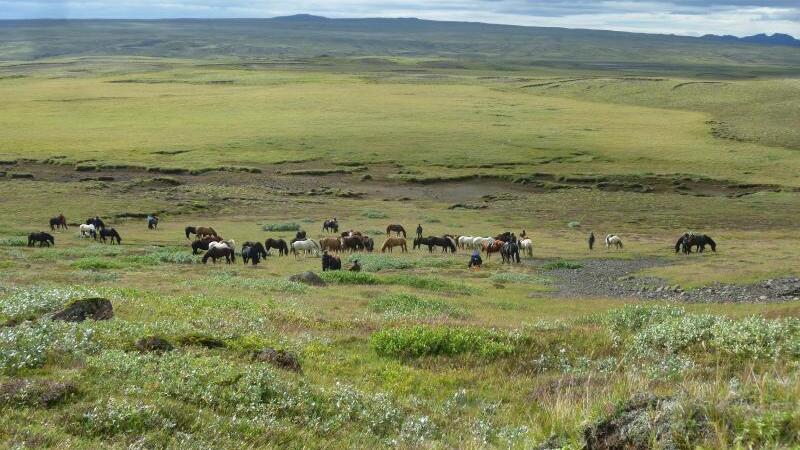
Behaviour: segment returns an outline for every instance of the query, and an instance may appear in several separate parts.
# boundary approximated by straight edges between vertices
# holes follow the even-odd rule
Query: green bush
[[[332,283],[354,285],[371,285],[382,284],[381,280],[376,276],[372,274],[361,272],[337,271],[329,271],[319,274],[326,282]]]
[[[262,230],[269,232],[278,232],[297,231],[301,229],[300,225],[294,222],[286,223],[266,224],[262,225]]]
[[[466,353],[478,355],[487,358],[493,358],[508,355],[514,352],[518,338],[495,330],[462,327],[428,326],[419,325],[414,327],[393,328],[381,330],[373,334],[371,341],[373,349],[380,355],[385,356],[408,358],[437,355],[449,356]]]

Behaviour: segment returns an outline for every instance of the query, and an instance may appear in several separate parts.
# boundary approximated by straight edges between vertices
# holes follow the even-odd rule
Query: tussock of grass
[[[242,277],[230,272],[221,272],[210,277],[197,280],[190,280],[185,283],[189,286],[206,287],[240,288],[289,293],[304,293],[308,291],[308,286],[304,284],[280,278],[248,278]]]
[[[384,219],[389,217],[390,216],[386,213],[382,211],[372,210],[365,210],[367,211],[363,211],[361,215],[366,218],[373,219]]]
[[[517,338],[499,331],[475,328],[461,327],[431,326],[418,325],[418,326],[385,329],[377,332],[371,338],[372,347],[379,355],[392,357],[411,358],[439,355],[450,356],[466,353],[474,354],[482,357],[493,358],[512,354],[515,349]]]
[[[346,262],[351,263],[355,260],[358,260],[364,270],[368,272],[378,272],[388,270],[403,270],[417,268],[441,268],[458,266],[458,262],[451,258],[441,258],[429,256],[413,259],[406,257],[399,257],[385,254],[375,253],[366,253],[362,254],[355,254],[348,257]]]
[[[479,291],[477,289],[462,283],[458,283],[447,281],[437,278],[403,274],[383,276],[380,277],[369,273],[359,272],[333,271],[321,273],[321,276],[325,281],[340,284],[359,285],[399,285],[432,291],[454,293],[465,295],[471,295]]]
[[[15,247],[22,247],[27,245],[27,240],[22,237],[9,237],[0,239],[0,246]]]
[[[276,232],[297,231],[301,229],[301,227],[299,224],[292,222],[288,223],[284,223],[266,224],[262,225],[262,230],[269,232]]]
[[[382,295],[370,301],[369,308],[371,311],[379,313],[390,319],[413,319],[443,317],[462,318],[467,316],[466,312],[460,308],[454,307],[443,301],[439,300],[421,298],[411,294],[402,293],[396,294]]]
[[[98,257],[83,257],[69,264],[73,268],[83,270],[97,270],[120,269],[126,266],[117,261]]]

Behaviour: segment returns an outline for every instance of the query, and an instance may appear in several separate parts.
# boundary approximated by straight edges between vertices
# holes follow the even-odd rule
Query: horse
[[[236,246],[234,239],[224,240],[220,238],[218,241],[212,240],[208,245],[209,250],[213,248],[217,248],[226,247],[232,249],[230,250],[235,250]]]
[[[213,242],[218,242],[222,239],[218,237],[206,237],[202,239],[198,239],[192,242],[191,246],[194,254],[200,253],[197,250],[201,250],[205,251],[209,249],[209,245]]]
[[[305,252],[311,251],[315,256],[319,256],[321,250],[319,244],[315,241],[311,239],[296,241],[291,244],[291,251],[297,258],[299,250],[303,250]]]
[[[364,249],[364,240],[362,236],[353,235],[355,236],[344,237],[340,239],[342,251],[350,251],[352,252]]]
[[[323,232],[329,232],[338,233],[339,228],[338,223],[336,218],[332,218],[334,219],[325,220],[323,224],[323,229],[322,227]]]
[[[516,237],[513,232],[507,231],[506,231],[494,237],[494,240],[499,240],[505,242],[515,242],[517,241]]]
[[[716,252],[716,244],[711,237],[703,234],[698,234],[686,233],[680,237],[675,246],[675,252],[677,253],[682,249],[685,254],[691,254],[691,247],[697,246],[697,252],[700,253],[704,252],[705,246],[710,244],[712,251]]]
[[[68,228],[66,219],[63,214],[59,214],[59,216],[49,219],[49,223],[51,231],[62,230],[60,229],[67,230]]]
[[[226,259],[226,263],[230,264],[235,257],[234,251],[226,246],[222,247],[210,248],[204,255],[202,259],[203,264],[206,264],[210,257],[215,265],[217,260],[217,259],[223,257]]]
[[[374,250],[374,240],[370,237],[366,236],[362,236],[362,243],[365,250],[369,252],[373,252]]]
[[[612,234],[610,234],[605,237],[606,248],[609,249],[613,246],[614,246],[618,249],[622,249],[623,247],[623,243],[620,237],[616,235]]]
[[[247,241],[242,245],[241,254],[244,264],[247,264],[250,260],[253,266],[255,266],[259,263],[261,258],[267,256],[266,250],[260,242],[256,241],[255,242]]]
[[[519,248],[517,242],[505,242],[502,246],[500,251],[503,263],[515,263],[513,262],[520,263],[520,259]]]
[[[341,270],[341,259],[337,256],[331,255],[325,252],[322,257],[322,268],[323,272],[329,270],[333,271],[334,270]]]
[[[430,245],[429,238],[426,238],[418,237],[414,239],[413,240],[412,249],[416,250],[417,249],[424,245],[425,246],[429,247],[429,252],[432,252],[432,245]]]
[[[494,243],[496,239],[489,237],[486,238],[482,237],[475,237],[472,244],[472,248],[476,250],[483,250],[486,246]]]
[[[33,232],[28,235],[28,247],[33,247],[37,241],[40,247],[45,246],[50,247],[51,245],[55,246],[54,238],[51,234],[44,232]]]
[[[185,229],[185,235],[188,240],[191,234],[195,234],[198,238],[202,238],[208,236],[218,236],[218,234],[212,227],[194,226],[186,226]]]
[[[391,231],[396,233],[398,237],[402,234],[402,235],[405,239],[406,235],[406,231],[402,225],[396,224],[391,224],[387,226],[386,231],[386,235],[390,235]]]
[[[442,251],[445,252],[450,251],[454,253],[456,252],[456,248],[453,240],[448,237],[442,237],[430,236],[426,238],[418,238],[414,239],[414,243],[413,248],[416,249],[422,245],[426,245],[431,253],[434,246],[442,247]]]
[[[279,256],[289,255],[289,250],[286,241],[282,239],[277,239],[269,238],[265,240],[264,246],[268,252],[269,249],[277,249],[279,252]]]
[[[472,242],[474,238],[473,236],[459,236],[457,240],[458,245],[461,249],[465,249],[469,246],[470,247],[472,247]]]
[[[79,237],[83,238],[86,237],[91,237],[96,240],[97,234],[95,226],[91,224],[81,224],[79,227]]]
[[[405,238],[397,237],[388,237],[384,242],[381,248],[381,253],[384,253],[388,249],[391,253],[394,247],[401,247],[402,252],[407,252],[407,243]]]
[[[359,231],[349,230],[341,233],[340,236],[343,238],[348,237],[359,236],[363,236],[363,233]]]
[[[88,225],[92,225],[97,229],[104,229],[105,225],[103,221],[98,217],[100,216],[95,216],[94,218],[90,218],[84,223]]]
[[[295,237],[289,242],[292,244],[298,241],[302,241],[307,239],[307,233],[303,230],[298,230],[296,233]]]
[[[121,238],[118,232],[113,228],[105,228],[100,230],[100,241],[105,244],[106,238],[110,238],[112,245],[116,239],[117,245],[121,245]]]
[[[147,217],[147,225],[149,230],[156,230],[158,225],[159,220],[158,217],[152,215]]]
[[[530,258],[534,257],[533,256],[533,244],[531,239],[527,238],[523,239],[518,242],[519,249]]]
[[[320,247],[324,250],[327,250],[339,252],[343,249],[342,239],[335,237],[326,237],[319,240]]]
[[[494,240],[490,243],[484,244],[483,249],[486,253],[487,256],[487,260],[490,259],[491,254],[494,253],[500,252],[505,242],[501,240]]]

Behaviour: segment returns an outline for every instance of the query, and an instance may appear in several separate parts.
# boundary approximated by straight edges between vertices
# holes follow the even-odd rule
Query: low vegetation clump
[[[293,222],[283,223],[266,224],[262,225],[262,230],[269,232],[280,232],[297,231],[301,229],[300,224]]]
[[[124,267],[122,263],[118,261],[97,257],[85,257],[72,262],[70,266],[73,268],[83,270],[97,270],[120,269]]]
[[[502,284],[507,283],[536,284],[541,284],[549,281],[545,279],[532,274],[513,272],[497,272],[492,274],[489,278],[493,282]]]
[[[405,274],[400,274],[381,276],[363,272],[334,271],[321,273],[321,277],[327,282],[340,284],[361,285],[398,285],[427,290],[446,292],[465,295],[471,295],[479,291],[478,289],[461,282],[451,282],[435,277],[427,277]]]
[[[565,269],[571,270],[575,270],[579,269],[583,267],[581,264],[567,261],[557,261],[555,262],[546,263],[541,266],[541,270],[545,270],[545,271]]]
[[[208,277],[196,280],[190,280],[185,283],[190,286],[253,289],[275,292],[294,293],[304,293],[308,291],[308,286],[302,283],[288,280],[281,278],[247,278],[239,276],[232,272],[224,271]]]
[[[27,245],[27,239],[20,237],[9,237],[0,239],[0,246],[15,247],[23,247]]]
[[[413,259],[407,258],[402,258],[390,255],[375,253],[354,254],[347,258],[347,262],[351,263],[358,260],[364,270],[368,272],[377,272],[389,270],[404,270],[418,268],[439,268],[452,267],[459,263],[451,258],[442,258],[430,256],[425,256]]]
[[[200,256],[191,254],[184,249],[177,249],[156,248],[147,251],[144,255],[134,255],[127,258],[132,263],[148,266],[163,264],[193,264],[199,262]]]
[[[374,333],[371,339],[373,349],[380,355],[385,356],[404,358],[413,358],[438,355],[449,356],[468,353],[488,358],[493,358],[513,354],[519,338],[510,334],[488,329],[464,327],[434,326],[417,325],[417,326],[384,329]]]
[[[57,321],[44,320],[35,322],[24,322],[14,327],[0,328],[0,373],[13,373],[22,369],[42,367],[53,356],[63,357],[67,355],[76,355],[83,354],[96,348],[92,339],[93,330],[89,327]]]
[[[97,290],[75,286],[52,287],[36,286],[21,288],[12,288],[8,294],[0,298],[0,319],[11,320],[18,320],[37,317],[44,313],[53,311],[78,298],[93,297],[101,296]]]
[[[389,217],[390,216],[386,213],[382,211],[374,210],[364,210],[361,215],[366,218],[371,219],[384,219]]]
[[[439,317],[464,318],[467,314],[463,309],[452,306],[444,301],[432,299],[421,298],[411,294],[402,293],[398,294],[390,294],[380,296],[370,301],[369,308],[372,311],[381,314],[388,319],[429,319]]]

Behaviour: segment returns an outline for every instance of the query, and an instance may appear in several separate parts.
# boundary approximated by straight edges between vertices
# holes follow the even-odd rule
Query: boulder
[[[326,282],[320,277],[315,272],[307,271],[302,273],[293,275],[289,277],[289,281],[298,282],[314,286],[326,286]]]
[[[102,298],[87,298],[78,300],[69,304],[62,310],[57,312],[52,316],[52,320],[59,320],[69,322],[81,322],[89,318],[96,320],[107,320],[113,318],[114,314],[112,305],[109,300]]]
[[[151,352],[160,354],[171,351],[175,348],[166,340],[156,336],[147,336],[149,337],[144,337],[136,341],[134,345],[141,353],[149,353]]]
[[[294,353],[283,350],[278,350],[271,348],[267,348],[260,351],[254,352],[253,357],[254,360],[262,362],[266,362],[280,368],[295,372],[301,372],[301,367],[299,361]]]

